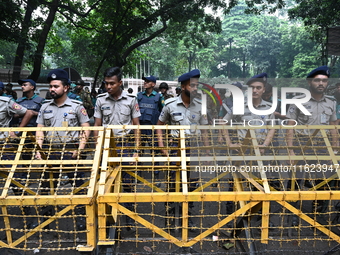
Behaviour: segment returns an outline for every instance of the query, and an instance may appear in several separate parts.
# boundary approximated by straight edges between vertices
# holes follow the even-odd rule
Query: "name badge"
[[[50,110],[45,110],[44,113],[52,113],[54,111]]]

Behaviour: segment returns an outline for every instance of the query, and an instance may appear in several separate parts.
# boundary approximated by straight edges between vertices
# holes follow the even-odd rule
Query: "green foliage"
[[[301,1],[303,0],[297,0],[298,5],[288,11],[290,19],[298,19],[302,21],[311,37],[315,41],[320,44],[320,49],[321,54],[317,54],[322,58],[322,62],[326,65],[329,60],[330,66],[336,64],[328,58],[327,58],[325,50],[326,48],[327,28],[340,25],[340,1],[338,0],[323,1],[313,0]]]
[[[11,68],[11,65],[7,65],[7,63],[9,63],[13,64],[13,60],[15,55],[15,51],[16,45],[15,43],[6,41],[0,40],[1,47],[0,48],[0,68]]]
[[[17,1],[15,0],[13,1],[0,1],[1,18],[0,23],[0,38],[3,40],[10,41],[14,41],[14,42],[20,38],[20,22],[22,18],[22,11],[20,7],[20,5],[21,1]]]

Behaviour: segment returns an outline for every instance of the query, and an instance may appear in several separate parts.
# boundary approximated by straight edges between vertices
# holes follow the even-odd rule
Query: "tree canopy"
[[[120,66],[128,76],[140,78],[143,72],[150,72],[166,79],[174,79],[181,73],[193,68],[200,68],[207,77],[226,77],[230,79],[243,79],[260,72],[266,72],[272,77],[300,77],[313,67],[327,62],[337,68],[337,57],[325,55],[325,34],[326,28],[339,24],[339,1],[316,1],[268,0],[264,1],[250,0],[245,1],[201,0],[120,0],[116,1],[106,0],[12,0],[7,2],[1,1],[2,17],[0,24],[0,37],[3,47],[0,51],[0,65],[8,67],[7,63],[11,62],[14,68],[12,80],[17,80],[23,66],[31,70],[31,78],[37,79],[42,68],[51,68],[65,66],[71,66],[79,70],[82,75],[98,78],[106,66]],[[290,21],[286,20],[289,14]]]

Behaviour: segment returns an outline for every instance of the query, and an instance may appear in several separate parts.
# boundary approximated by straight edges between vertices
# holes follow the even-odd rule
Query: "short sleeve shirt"
[[[128,94],[123,90],[122,93],[118,99],[115,99],[108,94],[107,92],[98,96],[96,103],[94,117],[102,119],[103,126],[105,127],[109,125],[132,125],[132,118],[138,118],[141,116],[138,103],[136,97],[130,94]],[[117,136],[123,136],[129,134],[132,130],[115,129],[113,133]]]
[[[190,125],[193,127],[189,130],[185,130],[186,134],[191,136],[200,134],[200,130],[195,128],[196,125],[207,125],[208,123],[207,116],[205,115],[203,116],[201,112],[201,103],[198,99],[194,99],[190,104],[188,108],[184,105],[181,96],[175,98],[171,98],[165,101],[165,105],[160,115],[159,120],[164,123],[168,123],[170,125]],[[175,137],[179,136],[179,130],[171,130],[171,135]]]
[[[14,101],[11,98],[7,97],[0,96],[0,127],[9,127],[10,122],[15,114],[17,114],[21,116],[25,114],[27,110],[26,108],[18,104]],[[0,139],[4,139],[8,136],[8,132],[0,132]]]
[[[254,126],[257,126],[272,125],[272,122],[275,118],[274,112],[268,115],[257,115],[251,112],[249,108],[247,103],[245,103],[244,108],[244,115],[233,115],[232,111],[228,112],[224,117],[223,119],[228,121],[229,124],[231,120],[233,121],[233,125],[236,124],[243,125],[244,122],[246,126],[250,125]],[[259,128],[255,129],[256,136],[258,141],[262,141],[266,138],[268,131],[266,128]],[[260,104],[256,107],[254,106],[255,109],[260,110],[266,110],[271,108],[272,104],[271,103],[264,100],[261,100]],[[238,129],[237,132],[238,132],[238,136],[244,139],[246,135],[247,131],[247,129]]]
[[[301,110],[294,105],[290,105],[286,116],[290,119],[296,120],[298,125],[329,125],[331,121],[337,121],[336,110],[336,101],[331,97],[327,96],[323,96],[319,101],[315,100],[312,96],[308,102],[302,104],[312,115],[306,115],[300,111]],[[308,129],[304,130],[298,129],[295,131],[300,134],[309,135],[315,131]],[[294,98],[301,98],[301,96],[298,96]]]
[[[37,124],[43,125],[47,127],[63,127],[63,121],[66,121],[69,127],[76,127],[80,126],[85,123],[89,122],[89,118],[87,114],[86,110],[83,105],[80,101],[67,98],[63,104],[59,107],[53,100],[45,102],[42,106],[39,112],[37,119]],[[78,131],[50,131],[46,132],[45,136],[48,141],[54,143],[63,143],[78,140],[80,135]]]

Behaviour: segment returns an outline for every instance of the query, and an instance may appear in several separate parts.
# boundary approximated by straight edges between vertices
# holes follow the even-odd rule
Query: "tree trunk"
[[[39,77],[41,69],[41,65],[42,63],[44,50],[49,32],[53,23],[58,9],[58,5],[60,0],[53,0],[49,6],[50,11],[44,25],[43,29],[40,35],[38,45],[34,56],[34,60],[33,71],[29,77],[30,79],[37,80]]]
[[[22,68],[23,61],[27,43],[28,43],[28,32],[31,25],[31,19],[33,11],[37,8],[38,4],[39,3],[35,0],[30,0],[27,2],[27,6],[24,18],[21,24],[22,28],[19,40],[18,41],[18,45],[16,50],[13,68],[12,81],[16,82],[20,79],[20,75]]]

